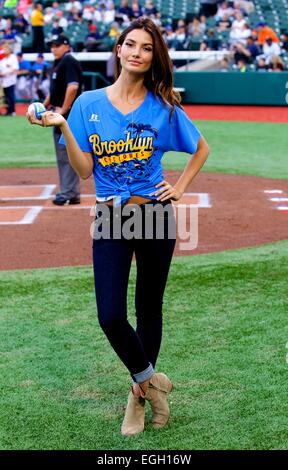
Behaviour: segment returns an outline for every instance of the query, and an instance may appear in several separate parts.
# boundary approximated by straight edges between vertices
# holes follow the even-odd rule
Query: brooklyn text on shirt
[[[89,140],[93,147],[93,153],[98,156],[102,157],[97,161],[103,166],[109,165],[113,163],[122,163],[120,162],[136,159],[141,160],[150,158],[154,152],[154,148],[153,144],[154,136],[145,136],[141,137],[137,132],[136,137],[130,130],[126,134],[126,140],[120,139],[117,141],[113,139],[109,140],[102,140],[98,133],[90,135]]]

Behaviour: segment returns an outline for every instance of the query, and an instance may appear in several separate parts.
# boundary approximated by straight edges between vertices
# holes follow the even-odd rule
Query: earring
[[[151,74],[151,78],[154,83],[154,77],[155,79],[154,74],[154,69],[152,68]]]

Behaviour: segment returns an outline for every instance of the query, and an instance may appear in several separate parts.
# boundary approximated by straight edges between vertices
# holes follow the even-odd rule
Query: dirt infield
[[[269,106],[265,106],[217,105],[185,105],[184,107],[186,112],[191,119],[198,120],[234,121],[243,122],[259,122],[282,123],[288,123],[288,116],[287,107]]]
[[[90,226],[93,220],[89,209],[93,203],[94,185],[92,179],[82,182],[81,191],[85,195],[80,206],[55,207],[51,202],[51,192],[55,193],[58,178],[56,169],[16,169],[0,170],[0,232],[1,236],[0,263],[1,270],[91,264],[91,247]],[[287,239],[288,205],[287,181],[281,180],[206,173],[201,173],[187,191],[194,194],[183,198],[183,203],[199,201],[199,242],[196,250],[179,251],[179,239],[174,255],[190,255],[257,245]],[[165,178],[172,183],[176,183],[179,173],[174,171],[166,171]],[[207,196],[206,199],[198,197],[197,192]]]

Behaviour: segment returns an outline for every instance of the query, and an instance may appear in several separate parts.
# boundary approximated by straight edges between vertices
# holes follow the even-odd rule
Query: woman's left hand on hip
[[[164,180],[156,185],[155,187],[160,189],[155,192],[155,196],[158,196],[156,200],[163,201],[168,200],[166,199],[178,200],[182,197],[183,193],[166,181]]]

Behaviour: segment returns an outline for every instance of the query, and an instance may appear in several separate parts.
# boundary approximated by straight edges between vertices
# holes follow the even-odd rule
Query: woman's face
[[[149,33],[142,29],[136,29],[128,33],[122,45],[117,45],[117,52],[122,68],[127,71],[141,74],[145,74],[150,68],[152,64],[153,56],[153,39]]]

